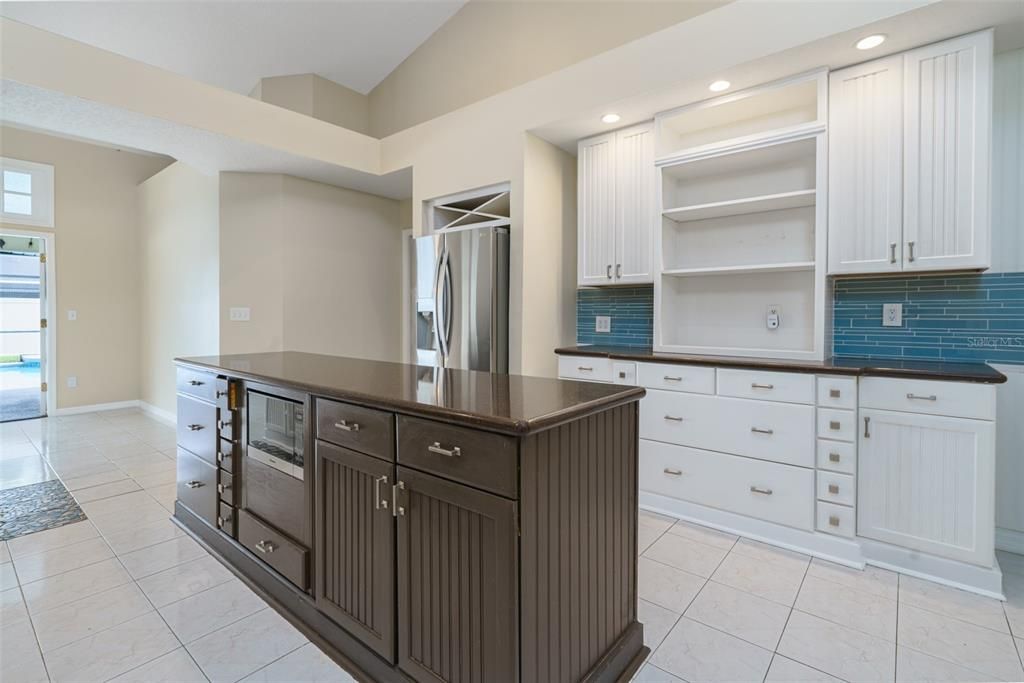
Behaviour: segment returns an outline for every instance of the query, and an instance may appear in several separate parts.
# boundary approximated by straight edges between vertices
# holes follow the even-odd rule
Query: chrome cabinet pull
[[[774,384],[761,384],[756,382],[751,384],[751,388],[756,389],[761,389],[770,390],[774,389]]]
[[[770,435],[774,434],[774,430],[755,427],[751,427],[751,432],[756,433]]]
[[[683,378],[680,376],[665,376],[662,378],[666,381],[674,382],[678,382],[682,381]]]
[[[840,462],[840,454],[835,452],[830,452],[829,454],[829,458],[830,462],[836,463]]]
[[[223,494],[226,490],[230,489],[230,484],[227,485],[220,483],[218,484],[217,485],[217,489],[218,493]]]
[[[188,424],[187,427],[190,431],[198,431],[203,429],[203,426],[199,424]]]
[[[909,251],[908,260],[914,263],[915,259],[914,251],[915,241],[908,241],[908,245]]]
[[[194,386],[200,386],[204,384],[204,382],[198,380],[192,379],[194,380],[189,380],[189,385]]]
[[[838,389],[830,389],[829,394],[831,399],[832,398],[840,398],[841,396],[841,391]]]
[[[828,491],[830,494],[837,495],[839,492],[839,486],[835,484],[829,484],[828,487]]]
[[[677,469],[669,468],[664,468],[664,473],[673,476],[682,476],[682,471]]]
[[[406,487],[403,481],[396,482],[398,483],[392,486],[392,513],[394,517],[405,516],[406,512],[404,506],[398,505],[398,499],[399,491],[404,491]]]
[[[622,269],[621,264],[616,264],[616,278],[621,278],[622,276]]]
[[[450,449],[446,449],[441,446],[440,442],[435,442],[426,449],[430,452],[450,457],[457,457],[461,456],[461,450],[459,446],[454,446]]]
[[[382,484],[387,484],[389,478],[385,475],[374,479],[374,483],[375,505],[375,509],[379,510],[383,509],[388,510],[388,501],[385,499],[381,499],[380,490]]]
[[[910,400],[918,400],[933,401],[937,401],[937,395],[927,395],[929,396],[918,395],[911,393],[907,393],[906,398]]]
[[[272,541],[268,540],[261,540],[255,544],[255,548],[260,552],[265,554],[269,554],[275,551],[277,547]]]
[[[591,366],[578,366],[577,370],[581,372],[591,372],[593,371],[593,367]]]
[[[839,517],[835,515],[831,515],[829,518],[829,522],[830,526],[836,527],[840,526],[840,521]]]
[[[186,482],[186,486],[191,489],[196,489],[202,487],[204,484],[200,481],[194,480]]]
[[[870,417],[864,417],[864,434],[863,434],[865,438],[870,438],[870,432],[869,427],[870,421]]]
[[[357,423],[349,423],[345,420],[341,420],[334,424],[335,428],[346,431],[353,432],[358,432],[361,426]]]
[[[890,245],[890,264],[894,264],[897,262],[896,257],[896,253],[897,243],[893,241]]]
[[[664,417],[664,419],[668,421],[681,422],[683,421],[683,417],[667,415],[667,413]]]
[[[219,398],[227,396],[229,392],[224,390],[216,390],[215,393],[215,398]]]
[[[750,492],[765,495],[772,495],[773,493],[772,489],[767,489],[758,487],[754,485],[750,485]]]
[[[829,429],[835,431],[841,430],[841,423],[838,421],[830,421],[829,424]]]
[[[608,264],[606,268],[606,274],[608,279],[612,279],[613,278],[612,271],[612,265]]]

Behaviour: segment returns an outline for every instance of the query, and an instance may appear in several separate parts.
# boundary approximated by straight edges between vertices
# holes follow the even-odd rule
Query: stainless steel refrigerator
[[[501,373],[508,373],[509,227],[470,227],[415,239],[412,275],[412,285],[416,293],[415,318],[415,357],[418,364]]]

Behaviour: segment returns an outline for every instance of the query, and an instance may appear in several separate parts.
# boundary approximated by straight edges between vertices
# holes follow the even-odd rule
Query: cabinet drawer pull
[[[831,389],[830,388],[829,393],[830,398],[840,398],[841,396],[841,390],[837,389]]]
[[[829,518],[829,525],[835,527],[840,527],[840,521],[839,517],[835,515],[831,515]]]
[[[894,264],[897,262],[896,257],[896,253],[897,243],[893,241],[890,245],[890,264]]]
[[[829,484],[828,487],[828,491],[830,494],[837,495],[839,492],[839,486],[836,484]]]
[[[188,424],[187,427],[190,431],[199,431],[203,429],[203,425],[197,424]]]
[[[222,494],[227,490],[231,489],[231,484],[226,484],[220,483],[217,485],[217,489],[218,493]]]
[[[621,278],[622,276],[622,269],[621,264],[616,264],[616,278]]]
[[[774,429],[767,429],[756,427],[751,427],[751,432],[756,433],[770,435],[774,434]]]
[[[606,268],[606,274],[608,279],[612,279],[613,278],[612,271],[612,265],[608,264]]]
[[[593,367],[587,366],[579,366],[578,365],[577,370],[581,372],[591,372],[593,371]]]
[[[680,476],[683,474],[681,470],[670,468],[664,468],[664,473],[673,476]]]
[[[215,397],[219,399],[220,398],[228,396],[229,392],[226,390],[216,390],[215,393]]]
[[[204,382],[197,380],[192,379],[194,380],[189,380],[189,385],[194,386],[200,386],[204,384]]]
[[[770,390],[774,389],[774,384],[763,384],[755,382],[751,384],[751,388],[756,389],[761,389]]]
[[[204,485],[202,481],[192,480],[186,483],[186,486],[191,489],[196,489],[201,487]]]
[[[670,421],[678,422],[682,422],[684,418],[683,417],[667,415],[667,413],[664,417],[665,420]]]
[[[908,241],[909,254],[908,259],[911,263],[915,261],[915,257],[914,252],[915,241]]]
[[[839,453],[835,452],[830,452],[829,455],[829,461],[835,463],[841,462],[840,461],[841,457]]]
[[[841,430],[841,423],[838,421],[830,421],[829,424],[829,429],[834,431],[838,431]]]
[[[375,509],[380,510],[382,509],[387,510],[389,505],[387,499],[381,499],[380,492],[380,488],[382,484],[387,484],[389,478],[385,475],[374,479]]]
[[[358,432],[361,426],[357,423],[350,423],[345,420],[341,420],[338,422],[334,423],[335,428],[346,431],[353,432]]]
[[[914,400],[937,401],[937,395],[931,395],[925,396],[921,395],[917,395],[913,393],[907,393],[906,398],[910,400]]]
[[[461,456],[461,450],[459,446],[454,446],[450,449],[446,449],[441,446],[440,442],[434,442],[432,445],[428,446],[427,450],[433,453],[444,455],[449,457],[456,456],[456,457]]]
[[[765,495],[772,495],[773,493],[772,489],[759,488],[759,487],[752,485],[750,487],[750,492]]]
[[[255,544],[255,548],[260,552],[265,554],[269,554],[275,551],[277,546],[271,541],[267,540],[261,540]]]
[[[870,425],[870,417],[864,417],[864,434],[863,434],[865,438],[870,438],[869,423]]]
[[[680,376],[665,376],[662,378],[666,381],[675,382],[681,382],[683,378]]]

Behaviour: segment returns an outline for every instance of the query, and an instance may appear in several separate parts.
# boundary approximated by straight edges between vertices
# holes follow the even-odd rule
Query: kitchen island
[[[174,519],[354,676],[366,681],[628,681],[647,654],[637,616],[638,404],[643,388],[445,369],[291,352],[178,358],[178,495]]]

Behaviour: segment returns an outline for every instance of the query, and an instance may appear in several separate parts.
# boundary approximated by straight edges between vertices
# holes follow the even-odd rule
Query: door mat
[[[0,541],[3,541],[85,520],[87,517],[60,480],[52,480],[0,491]]]

